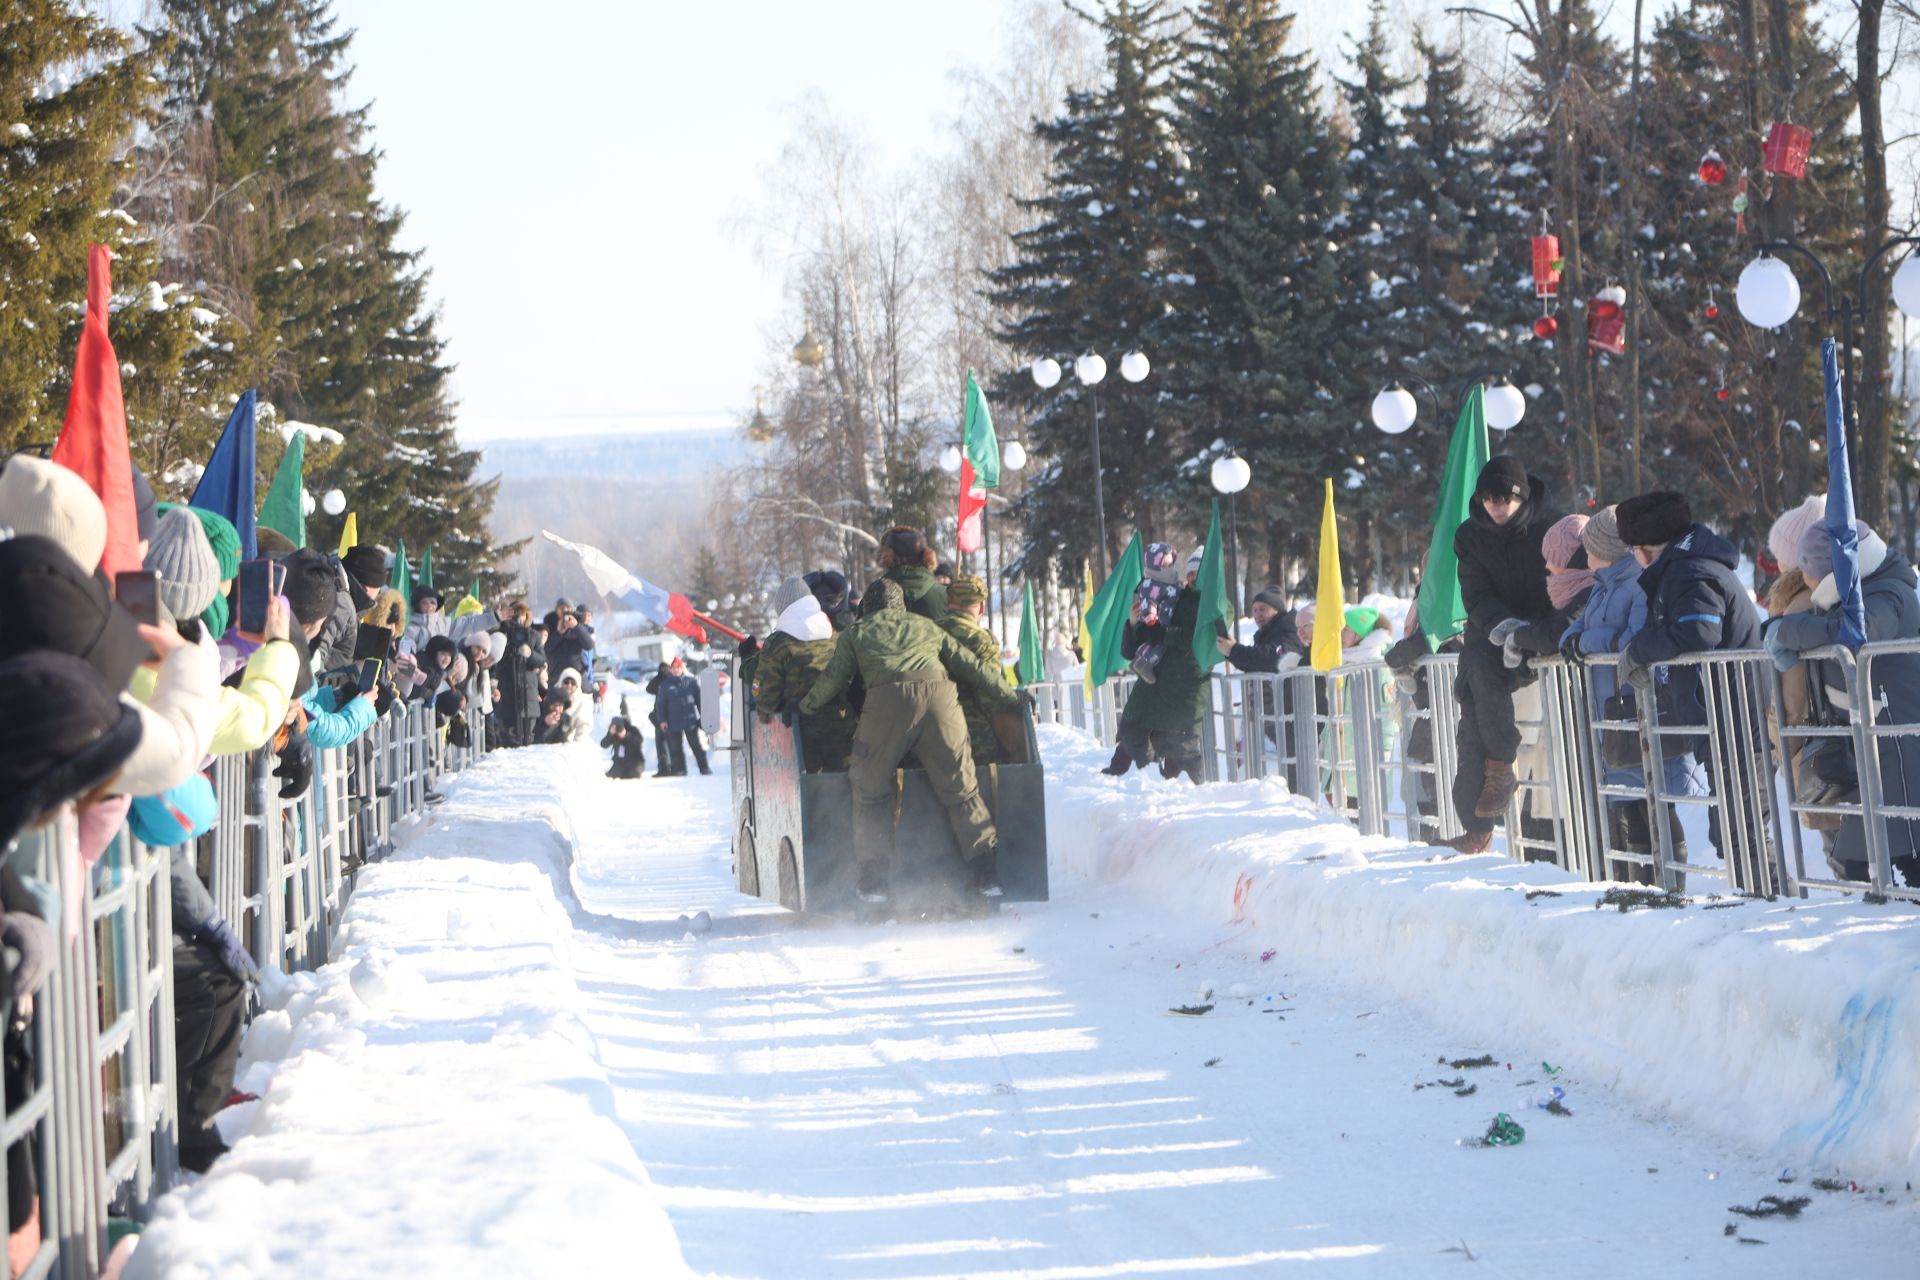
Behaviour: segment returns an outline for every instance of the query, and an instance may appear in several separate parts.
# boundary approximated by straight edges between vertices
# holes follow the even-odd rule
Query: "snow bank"
[[[1920,1057],[1920,910],[1897,903],[1874,906],[1832,895],[1800,900],[1698,900],[1686,909],[1595,910],[1602,891],[1555,868],[1492,856],[1438,858],[1434,849],[1361,836],[1270,780],[1193,789],[1138,772],[1121,781],[1097,773],[1107,753],[1070,729],[1042,729],[1048,772],[1048,836],[1054,874],[1117,881],[1210,930],[1230,921],[1249,943],[1330,963],[1355,981],[1389,989],[1471,1036],[1526,1045],[1651,1109],[1804,1170],[1832,1167],[1859,1178],[1920,1178],[1920,1096],[1911,1074]]]
[[[263,1098],[222,1115],[233,1148],[204,1179],[162,1201],[126,1273],[130,1277],[623,1275],[645,1257],[649,1276],[687,1275],[673,1230],[615,1116],[612,1092],[582,1015],[586,1003],[567,958],[572,927],[570,826],[562,807],[571,749],[544,748],[495,754],[451,784],[451,798],[402,853],[362,871],[328,967],[277,981],[248,1036],[238,1084]]]

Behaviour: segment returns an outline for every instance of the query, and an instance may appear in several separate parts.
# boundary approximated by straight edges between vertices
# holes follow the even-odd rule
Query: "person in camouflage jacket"
[[[837,645],[830,620],[802,578],[789,577],[776,592],[775,603],[780,611],[774,630],[759,651],[751,688],[755,708],[764,723],[785,711],[794,710],[828,665]],[[855,718],[844,694],[814,714],[801,717],[798,724],[805,768],[808,772],[845,771],[853,738]]]
[[[903,593],[896,583],[881,578],[870,585],[863,599],[864,618],[839,636],[830,662],[800,704],[802,716],[821,713],[858,675],[867,689],[851,749],[850,780],[853,797],[853,833],[861,899],[872,905],[888,899],[893,847],[895,772],[909,755],[915,756],[947,813],[959,848],[971,871],[970,888],[982,897],[998,897],[997,832],[979,790],[964,717],[956,695],[955,682],[974,690],[993,705],[1009,705],[1019,700],[997,675],[931,621],[906,611]]]
[[[979,621],[986,605],[986,587],[979,575],[959,574],[951,579],[946,592],[949,613],[939,624],[953,639],[977,657],[987,669],[1002,673],[1002,683],[1007,683],[999,645]],[[992,723],[992,712],[1000,704],[969,688],[958,690],[959,701],[966,720],[975,765],[1002,763],[1002,752]]]

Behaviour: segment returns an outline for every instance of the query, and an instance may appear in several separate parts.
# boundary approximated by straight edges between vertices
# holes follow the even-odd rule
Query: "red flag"
[[[709,634],[694,620],[699,616],[688,598],[678,593],[670,593],[668,602],[669,616],[665,624],[666,629],[687,636],[700,644],[708,644]]]
[[[52,461],[80,474],[99,497],[106,512],[107,542],[100,568],[107,574],[141,569],[138,527],[119,363],[111,345],[108,329],[111,292],[109,248],[96,243],[90,247],[88,296],[68,406],[62,430],[51,455]]]
[[[958,510],[958,548],[961,552],[972,553],[979,551],[983,542],[983,526],[982,515],[987,505],[986,491],[975,484],[975,472],[971,460],[962,456]]]

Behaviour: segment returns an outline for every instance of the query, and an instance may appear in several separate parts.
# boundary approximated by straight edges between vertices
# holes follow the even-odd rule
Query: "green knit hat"
[[[1349,607],[1344,612],[1344,622],[1346,627],[1354,632],[1356,636],[1363,638],[1375,630],[1380,618],[1380,610],[1369,607]]]
[[[237,574],[241,553],[240,539],[234,525],[220,514],[205,509],[188,506],[187,510],[200,520],[219,565],[219,577],[221,581],[232,580]],[[157,508],[161,516],[179,504],[162,504]]]

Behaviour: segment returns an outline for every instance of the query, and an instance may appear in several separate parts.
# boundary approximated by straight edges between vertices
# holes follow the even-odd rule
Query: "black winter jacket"
[[[1650,601],[1646,623],[1627,646],[1626,653],[1637,663],[1650,665],[1705,651],[1758,649],[1762,634],[1754,605],[1737,576],[1738,553],[1729,542],[1702,524],[1695,524],[1683,537],[1667,545],[1659,558],[1642,572],[1638,582]],[[1705,724],[1704,706],[1697,669],[1683,667],[1672,669],[1661,696],[1662,714],[1677,724]]]
[[[1289,652],[1304,659],[1307,655],[1306,647],[1300,642],[1293,611],[1281,611],[1257,630],[1251,644],[1235,644],[1228,656],[1228,661],[1239,671],[1273,673],[1278,672],[1280,659]]]
[[[1516,618],[1531,622],[1552,617],[1554,609],[1546,587],[1547,572],[1542,547],[1544,535],[1562,516],[1547,504],[1545,485],[1539,478],[1529,476],[1530,496],[1506,525],[1495,525],[1476,498],[1469,516],[1455,533],[1454,543],[1463,602],[1468,612],[1464,638],[1467,644],[1486,643],[1490,629],[1505,619]]]

